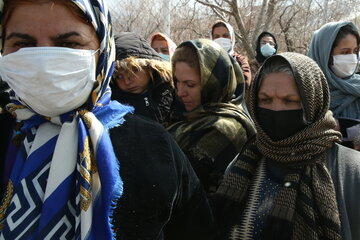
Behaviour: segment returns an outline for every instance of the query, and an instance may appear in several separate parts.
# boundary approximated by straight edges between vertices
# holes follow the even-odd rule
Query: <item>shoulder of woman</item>
[[[143,116],[135,114],[127,114],[124,118],[124,123],[117,127],[110,129],[110,135],[112,135],[116,138],[127,138],[134,135],[138,133],[143,133],[141,138],[143,138],[145,134],[147,137],[151,137],[151,134],[155,134],[157,136],[168,136],[168,134],[166,130],[158,123],[157,122]],[[124,134],[130,134],[128,135],[122,135]]]
[[[327,166],[330,171],[334,177],[334,172],[338,174],[335,175],[341,179],[339,180],[351,179],[356,182],[360,184],[360,152],[346,147],[339,144],[335,144],[330,150],[328,154],[327,162]]]

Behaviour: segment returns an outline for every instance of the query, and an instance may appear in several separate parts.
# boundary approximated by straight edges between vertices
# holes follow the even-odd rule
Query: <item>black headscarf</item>
[[[278,45],[275,37],[272,33],[264,31],[264,32],[261,33],[257,39],[256,44],[256,59],[259,63],[263,63],[268,57],[263,56],[260,49],[261,49],[260,42],[263,37],[267,35],[268,35],[274,39],[275,44],[274,48],[276,49],[275,55],[277,53]]]

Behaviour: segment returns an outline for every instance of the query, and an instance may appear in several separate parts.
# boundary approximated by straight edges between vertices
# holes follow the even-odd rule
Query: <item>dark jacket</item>
[[[157,123],[144,120],[141,116],[128,115],[123,126],[111,130],[110,134],[116,154],[120,160],[120,170],[124,185],[124,193],[117,206],[114,216],[114,223],[115,229],[120,239],[172,239],[213,239],[216,235],[213,220],[205,194],[188,160],[170,135]]]
[[[357,190],[360,183],[360,153],[358,152],[335,143],[326,153],[326,166],[330,174],[335,187],[336,197],[340,215],[341,225],[341,234],[344,239],[360,239],[360,230],[358,226],[360,226],[360,209],[358,205],[360,194]],[[220,225],[229,226],[236,224],[235,223],[241,216],[239,205],[233,201],[218,198],[213,200],[218,217],[224,221],[219,221]],[[283,179],[284,175],[289,169],[282,167],[278,165],[272,164],[271,173],[270,175],[275,176],[279,179]],[[229,167],[229,169],[233,168],[235,164],[234,160]]]
[[[6,150],[8,143],[10,137],[11,129],[13,129],[14,121],[10,114],[6,111],[5,112],[5,107],[10,101],[8,91],[8,87],[6,83],[1,80],[0,81],[0,173],[3,173],[5,166],[5,158]],[[2,174],[0,174],[0,199],[2,199],[2,197],[4,190],[4,179]]]
[[[120,174],[124,183],[124,193],[118,202],[113,215],[113,221],[114,229],[117,234],[117,239],[133,240],[138,239],[148,240],[179,239],[214,239],[216,235],[212,214],[205,194],[190,164],[171,136],[158,124],[136,115],[126,115],[124,124],[110,130],[110,135],[116,155],[120,162]],[[0,161],[3,166],[5,155],[4,146],[8,145],[9,133],[13,130],[10,126],[14,120],[8,115],[0,114],[0,123],[2,127],[0,133],[1,150]],[[1,188],[1,195],[5,192]],[[3,187],[3,179],[1,179]]]
[[[147,91],[141,94],[137,94],[123,91],[114,83],[111,84],[112,92],[112,99],[118,101],[123,104],[128,104],[134,107],[135,111],[134,113],[140,115],[147,117],[160,123],[166,126],[169,120],[170,111],[171,111],[174,99],[175,93],[174,88],[167,82],[162,82],[158,74],[154,74],[154,82]]]

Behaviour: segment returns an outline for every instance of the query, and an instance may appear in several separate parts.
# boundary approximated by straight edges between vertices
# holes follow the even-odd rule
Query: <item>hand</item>
[[[238,62],[242,69],[245,80],[246,86],[246,88],[248,88],[250,87],[252,78],[251,77],[251,72],[250,65],[248,61],[248,58],[245,56],[240,55],[236,55],[235,59],[236,59],[237,63]]]

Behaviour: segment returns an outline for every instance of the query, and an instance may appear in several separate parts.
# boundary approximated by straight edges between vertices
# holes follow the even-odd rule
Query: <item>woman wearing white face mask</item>
[[[6,105],[7,112],[12,114],[13,118],[0,113],[0,143],[5,145],[0,147],[0,197],[2,201],[0,207],[0,239],[119,239],[211,239],[215,235],[210,208],[203,190],[189,162],[169,134],[159,125],[132,114],[133,108],[110,100],[111,93],[109,85],[115,58],[115,49],[109,12],[104,0],[8,0],[0,2],[0,12],[2,35],[0,66],[1,78],[11,86],[11,103]],[[12,121],[6,127],[3,120]]]
[[[169,62],[177,46],[169,37],[162,33],[158,32],[157,32],[153,34],[150,39],[150,44],[153,49],[157,52],[158,52],[161,57],[165,60]]]
[[[256,54],[255,59],[250,62],[251,70],[252,77],[254,78],[256,73],[262,65],[266,59],[273,55],[277,53],[278,46],[277,43],[275,36],[269,32],[262,32],[258,37],[256,43]]]
[[[357,148],[360,144],[360,125],[357,126],[349,123],[349,119],[360,120],[360,75],[356,74],[358,63],[358,57],[360,38],[358,30],[354,24],[350,22],[332,22],[324,25],[318,30],[314,32],[309,49],[308,55],[317,62],[324,73],[329,84],[331,97],[330,108],[334,112],[334,117],[338,119],[339,127],[343,135],[343,140],[345,145]]]
[[[235,33],[233,27],[228,23],[221,20],[218,20],[213,24],[212,29],[210,34],[210,38],[221,46],[226,51],[232,56],[234,57],[241,67],[245,80],[245,85],[247,90],[250,88],[251,80],[252,79],[251,74],[249,62],[247,57],[236,53],[234,49],[236,40],[235,37]]]

